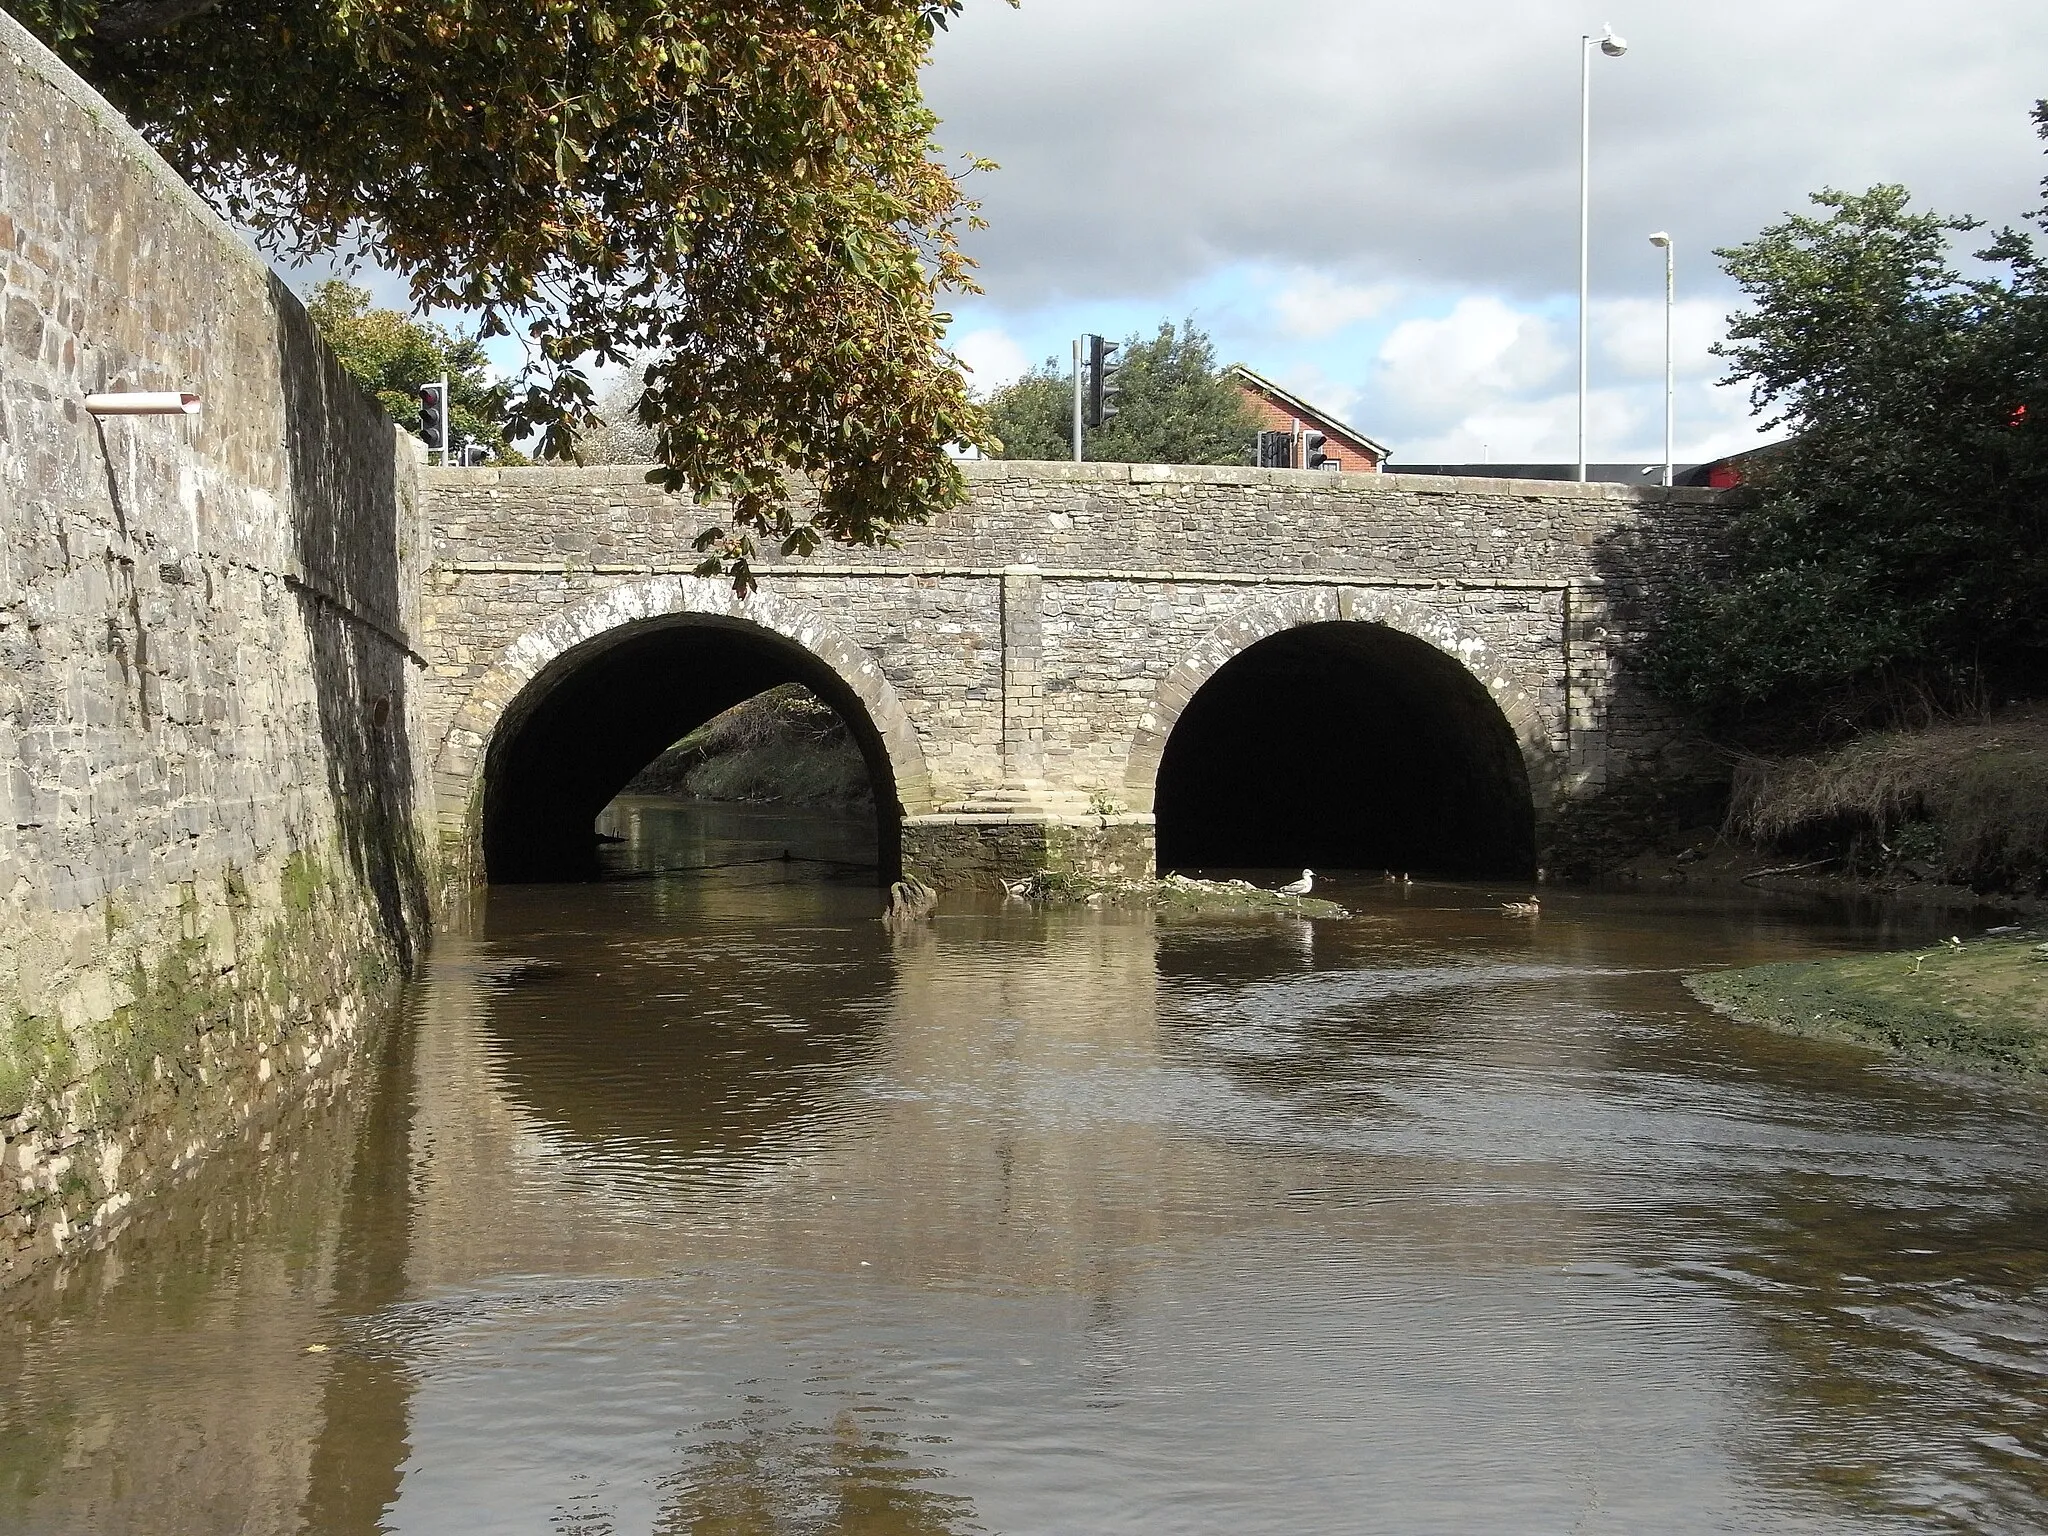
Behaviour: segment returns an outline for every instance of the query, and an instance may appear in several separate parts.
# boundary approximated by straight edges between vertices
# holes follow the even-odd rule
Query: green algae
[[[1935,1064],[2007,1076],[2048,1077],[2048,948],[2037,936],[1945,943],[1910,951],[1781,964],[1687,976],[1686,987],[1710,1006],[1741,1021],[1803,1035],[1847,1041]]]

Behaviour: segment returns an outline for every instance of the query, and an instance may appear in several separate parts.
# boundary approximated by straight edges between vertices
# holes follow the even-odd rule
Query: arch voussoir
[[[1331,586],[1295,590],[1262,597],[1233,612],[1192,646],[1185,657],[1162,677],[1140,718],[1126,759],[1125,800],[1135,811],[1154,811],[1158,775],[1172,731],[1196,693],[1230,661],[1259,642],[1292,628],[1342,621],[1381,625],[1430,645],[1460,665],[1486,689],[1514,732],[1539,809],[1548,806],[1558,784],[1557,751],[1534,697],[1511,679],[1472,665],[1487,650],[1484,641],[1463,631],[1457,618],[1400,589]]]
[[[933,799],[922,747],[899,696],[874,657],[807,604],[757,591],[741,599],[725,581],[689,576],[660,576],[620,584],[558,613],[505,646],[496,663],[475,682],[442,738],[434,768],[436,808],[443,835],[473,840],[483,774],[491,743],[505,718],[529,687],[569,652],[627,629],[664,620],[689,617],[733,620],[791,642],[821,662],[863,706],[888,758],[897,798],[907,814],[928,810]]]

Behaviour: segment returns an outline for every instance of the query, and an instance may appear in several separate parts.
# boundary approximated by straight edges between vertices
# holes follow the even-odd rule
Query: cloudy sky
[[[1722,387],[1710,348],[1736,298],[1709,250],[1746,239],[1818,188],[1902,181],[1927,205],[2005,223],[2038,205],[2047,163],[2027,112],[2048,90],[2048,22],[2037,0],[1937,6],[1890,0],[1607,1],[1601,10],[1543,0],[1474,0],[1457,7],[1412,0],[1022,0],[970,0],[926,72],[945,147],[1001,162],[977,187],[992,228],[972,239],[987,294],[955,302],[954,343],[987,388],[1091,331],[1117,336],[1192,314],[1228,361],[1245,361],[1395,447],[1395,460],[1569,460],[1573,455],[1579,36],[1609,23],[1630,45],[1623,59],[1594,58],[1592,458],[1661,458],[1662,256],[1645,237],[1669,229],[1678,250],[1678,457],[1698,460],[1754,441],[1745,397]]]

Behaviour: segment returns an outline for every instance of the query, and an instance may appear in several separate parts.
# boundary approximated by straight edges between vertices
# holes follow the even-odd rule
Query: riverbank
[[[769,690],[727,710],[677,742],[644,768],[621,794],[666,796],[718,803],[776,804],[805,809],[870,812],[873,803],[866,764],[838,714],[800,684],[788,684]]]
[[[1947,941],[1915,950],[1697,974],[1685,978],[1687,988],[1710,1007],[1742,1022],[1813,1037],[1849,1041],[1916,1060],[1978,1072],[2035,1078],[2048,1077],[2048,947],[2037,930],[1969,942]]]
[[[1601,886],[1724,889],[1737,887],[1871,899],[1926,910],[2048,918],[2048,706],[2024,703],[1984,717],[1945,720],[1913,730],[1870,731],[1830,750],[1794,756],[1741,758],[1733,764],[1731,783],[1664,795],[1654,786],[1626,786],[1566,825],[1552,860],[1559,878]]]

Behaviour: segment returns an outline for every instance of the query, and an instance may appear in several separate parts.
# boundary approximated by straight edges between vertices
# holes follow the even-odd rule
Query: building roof
[[[1382,468],[1393,474],[1571,481],[1577,478],[1576,464],[1492,461],[1479,463],[1388,463]],[[1635,461],[1587,464],[1587,481],[1653,486],[1662,484],[1663,463],[1647,464]],[[1675,466],[1674,483],[1690,484],[1684,477],[1696,467],[1682,463]]]
[[[1226,374],[1285,408],[1304,421],[1347,438],[1371,450],[1384,462],[1392,451],[1384,444],[1324,410],[1304,400],[1242,363],[1233,363],[1225,370]]]

